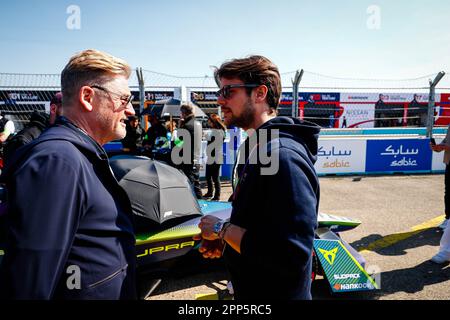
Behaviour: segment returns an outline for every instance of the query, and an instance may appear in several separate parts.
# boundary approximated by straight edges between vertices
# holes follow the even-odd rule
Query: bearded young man
[[[313,166],[317,155],[317,140],[320,129],[317,125],[289,117],[277,117],[276,113],[281,93],[281,82],[278,68],[269,60],[262,56],[252,56],[242,59],[236,59],[226,62],[214,72],[219,85],[218,100],[224,116],[224,121],[227,127],[234,125],[248,131],[250,137],[244,143],[234,169],[236,178],[234,182],[233,205],[230,221],[222,221],[214,216],[203,216],[199,225],[203,240],[200,250],[205,258],[216,258],[222,254],[222,246],[216,246],[218,242],[225,246],[223,253],[232,281],[235,299],[311,299],[311,275],[314,232],[317,225],[317,216],[319,201],[319,181]],[[258,159],[260,150],[266,150],[272,159],[278,161],[278,170],[269,174],[263,172],[266,166]],[[269,137],[268,143],[261,137]]]

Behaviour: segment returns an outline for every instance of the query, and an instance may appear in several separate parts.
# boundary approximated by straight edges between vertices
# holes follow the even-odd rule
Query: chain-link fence
[[[299,117],[316,123],[325,128],[380,127],[422,127],[427,125],[427,120],[430,86],[429,81],[434,79],[437,74],[433,74],[411,79],[368,79],[332,77],[304,70],[299,87]],[[435,97],[435,115],[441,124],[445,116],[445,102],[441,99],[446,97],[439,92]],[[291,111],[289,107],[292,103],[293,97],[287,92],[281,102],[279,110],[287,114]],[[293,77],[293,72],[289,74]]]
[[[17,131],[23,128],[28,121],[31,114],[34,110],[49,112],[50,102],[55,93],[60,92],[60,75],[56,74],[12,74],[0,73],[0,110],[3,116],[13,121]]]
[[[305,70],[298,89],[298,115],[302,119],[314,122],[325,128],[406,127],[426,126],[430,89],[430,80],[434,80],[436,73],[411,79],[365,79],[332,77]],[[8,118],[14,121],[17,129],[23,128],[33,110],[49,111],[51,97],[60,90],[60,74],[22,74],[0,73],[0,111]],[[180,77],[147,70],[143,70],[144,107],[149,107],[157,101],[173,98],[185,101],[192,101],[201,107],[207,114],[220,112],[216,94],[218,87],[212,75],[193,77]],[[448,125],[450,121],[450,81],[445,76],[436,88],[434,113],[435,125],[440,126]],[[291,115],[293,108],[293,90],[292,83],[296,71],[281,73],[283,90],[279,108],[279,115]],[[140,89],[137,75],[134,71],[129,81],[130,89],[135,97],[133,103],[138,115],[140,111]]]

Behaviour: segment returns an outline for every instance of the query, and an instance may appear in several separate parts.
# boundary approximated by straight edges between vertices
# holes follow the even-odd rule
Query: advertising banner
[[[427,171],[431,170],[432,151],[430,149],[428,139],[394,139],[390,140],[367,140],[366,172],[387,172],[422,171]]]
[[[190,93],[190,98],[192,102],[197,103],[201,102],[208,103],[216,103],[217,101],[217,95],[215,91],[193,91],[191,92]]]
[[[145,99],[148,101],[152,101],[154,102],[162,100],[166,100],[170,99],[174,97],[174,92],[172,91],[146,91],[145,94]]]
[[[441,95],[440,93],[438,98],[437,96],[435,101],[440,103],[436,103],[436,112],[435,125],[442,126],[447,126],[450,122],[450,94],[446,93],[442,93]]]
[[[428,94],[404,93],[341,93],[341,105],[344,109],[340,123],[346,123],[346,127],[369,128],[375,127],[376,118],[385,122],[377,124],[380,127],[387,127],[403,125],[405,121],[409,125],[422,126],[425,120],[428,98]],[[436,95],[436,99],[440,99],[440,95]],[[408,121],[403,118],[406,114]]]
[[[378,95],[373,93],[341,93],[341,106],[344,110],[340,120],[341,127],[371,128],[375,127],[374,126],[375,110],[375,104],[378,99]]]
[[[352,173],[361,173],[365,171],[366,139],[319,139],[318,159],[315,165],[316,172],[319,174]]]
[[[375,110],[374,105],[356,104],[346,104],[340,103],[344,110],[342,115],[340,118],[340,128],[344,127],[369,128],[374,128],[374,121],[369,121],[375,118]]]
[[[299,95],[299,101],[322,102],[339,102],[340,100],[340,93],[333,92],[329,93],[310,93],[300,92]]]
[[[4,101],[5,104],[11,104],[23,102],[49,102],[51,98],[55,94],[60,90],[0,90],[0,101]]]
[[[333,92],[327,93],[321,93],[303,92],[299,92],[298,95],[299,98],[299,102],[308,102],[306,101],[315,102],[339,102],[340,100],[340,93]],[[292,92],[282,92],[280,103],[284,104],[288,103],[291,104],[293,100],[293,97]]]

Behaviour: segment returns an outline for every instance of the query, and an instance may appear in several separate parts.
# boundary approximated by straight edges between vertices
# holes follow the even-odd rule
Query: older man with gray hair
[[[11,299],[136,299],[135,276],[135,242],[131,207],[128,197],[111,172],[106,153],[102,146],[109,141],[124,138],[126,133],[125,119],[135,114],[130,102],[132,98],[128,85],[131,69],[125,61],[96,50],[86,50],[72,57],[60,75],[63,100],[61,117],[57,119],[55,125],[43,133],[37,139],[18,150],[5,170],[9,207],[8,218],[8,240],[0,271],[0,297]]]

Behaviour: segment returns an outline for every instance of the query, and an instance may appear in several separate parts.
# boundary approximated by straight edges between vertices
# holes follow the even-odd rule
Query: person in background
[[[444,230],[447,226],[449,222],[450,216],[450,124],[447,130],[446,136],[440,144],[435,144],[433,139],[430,143],[430,147],[432,151],[436,152],[440,152],[444,151],[443,161],[445,164],[445,171],[444,180],[445,190],[444,194],[445,214],[445,218],[443,222],[439,226],[440,229]]]
[[[440,241],[440,247],[439,251],[436,255],[431,258],[431,261],[440,264],[450,262],[450,228],[449,224],[450,212],[450,124],[447,130],[446,136],[439,145],[435,143],[433,138],[430,143],[430,147],[433,151],[438,152],[444,152],[443,162],[446,164],[444,180],[445,188],[444,201],[445,207],[445,219],[438,227],[444,231]]]
[[[391,119],[387,119],[387,118],[389,107],[384,101],[387,97],[383,94],[379,94],[379,99],[375,104],[375,115],[377,118],[375,122],[375,127],[386,127],[390,126],[389,124],[391,121]]]
[[[148,116],[149,118],[150,126],[147,131],[143,139],[144,155],[151,157],[149,158],[154,158],[154,152],[156,148],[156,144],[158,137],[162,137],[166,138],[168,129],[161,122],[156,115],[153,114]]]
[[[441,238],[439,252],[431,258],[431,261],[435,263],[441,264],[450,262],[450,225],[448,224],[447,224],[444,230],[444,232]]]
[[[6,117],[2,110],[0,113],[0,143],[4,143],[12,133],[13,135],[15,131],[15,127],[14,122],[6,118]]]
[[[347,121],[346,116],[343,116],[343,120],[341,128],[342,127],[343,128],[347,128]]]
[[[202,199],[202,193],[199,180],[200,168],[201,145],[202,139],[202,126],[200,122],[195,119],[194,113],[194,109],[193,105],[189,104],[182,104],[180,108],[181,116],[180,126],[180,130],[182,129],[187,130],[188,134],[189,134],[191,143],[187,148],[190,156],[188,161],[190,162],[181,164],[181,169],[185,174],[193,185],[195,194],[198,199]]]
[[[57,92],[52,98],[50,102],[49,115],[49,124],[52,125],[56,122],[57,117],[61,115],[62,101],[63,97],[62,96],[62,92]]]
[[[10,120],[6,118],[3,112],[4,111],[0,111],[0,174],[1,172],[2,167],[3,169],[4,163],[3,156],[4,150],[3,150],[7,140],[9,138],[13,135],[15,131],[15,127],[13,121]]]
[[[34,140],[40,136],[42,132],[55,123],[57,117],[60,113],[62,102],[62,96],[61,92],[57,92],[51,99],[50,104],[49,114],[36,110],[32,113],[30,117],[30,121],[25,127],[6,142],[3,151],[3,157],[5,166],[10,158],[11,158],[18,148]]]
[[[208,156],[206,167],[207,192],[204,196],[204,198],[212,198],[213,201],[220,201],[221,187],[219,173],[220,175],[220,168],[223,163],[223,152],[222,147],[225,137],[226,132],[226,128],[220,118],[217,114],[211,114],[208,120],[208,124],[211,129],[210,133],[207,137],[208,144],[207,151],[208,155],[211,155],[211,157]],[[213,148],[209,151],[209,147],[216,144],[219,148]]]
[[[177,123],[169,114],[165,114],[163,117],[164,121],[164,125],[166,128],[168,132],[167,131],[167,136],[171,143],[175,140],[177,128]]]
[[[329,115],[329,128],[334,128],[335,123],[335,119],[334,114],[330,114],[332,115]]]
[[[133,154],[138,154],[143,146],[143,141],[145,134],[144,129],[140,126],[139,122],[139,118],[136,116],[130,116],[126,124],[126,134],[125,138],[121,140],[122,145],[125,152]]]
[[[164,131],[161,127],[160,135],[156,137],[154,144],[153,151],[153,158],[156,160],[162,161],[172,166],[174,166],[171,158],[171,154],[173,138],[173,134],[176,133],[175,125],[175,121],[166,120],[164,116],[162,122],[161,120],[161,124],[166,130],[166,134],[164,135]]]
[[[127,84],[132,70],[125,61],[98,50],[85,50],[73,56],[60,74],[63,99],[62,116],[58,117],[54,125],[42,133],[38,138],[17,150],[1,177],[6,184],[8,209],[6,216],[7,240],[4,257],[0,266],[0,299],[137,299],[135,272],[136,261],[135,242],[132,208],[127,193],[118,183],[110,168],[107,155],[102,146],[108,142],[124,138],[126,134],[125,120],[135,113],[131,103],[133,97]]]

